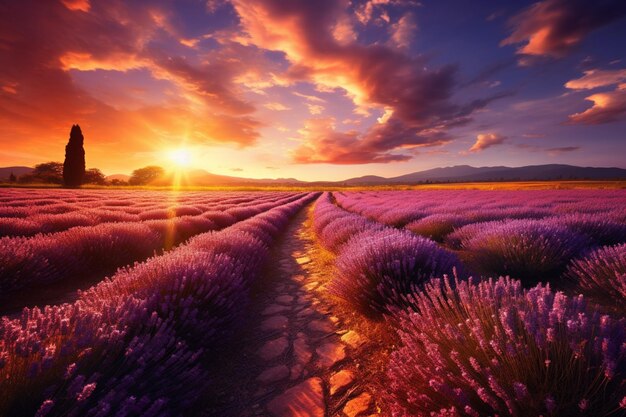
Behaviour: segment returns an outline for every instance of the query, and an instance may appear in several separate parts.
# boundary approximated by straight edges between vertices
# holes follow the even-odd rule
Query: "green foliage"
[[[146,166],[146,167],[134,170],[129,180],[129,185],[146,185],[158,178],[164,175],[164,169],[158,166]]]
[[[97,168],[91,168],[86,170],[85,174],[83,178],[83,184],[92,184],[105,185],[106,181],[105,175]]]

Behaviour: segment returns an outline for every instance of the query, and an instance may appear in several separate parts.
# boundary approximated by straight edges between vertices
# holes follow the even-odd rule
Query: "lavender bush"
[[[419,235],[429,238],[438,242],[442,242],[447,235],[451,233],[455,229],[469,222],[466,218],[458,214],[443,213],[441,214],[433,214],[418,220],[408,223],[405,228]]]
[[[569,261],[590,245],[588,239],[584,236],[571,231],[562,225],[541,220],[513,220],[503,223],[491,222],[484,225],[478,233],[463,246],[464,257],[474,269],[488,275],[508,275],[522,280],[525,285],[532,285],[538,282],[559,278]]]
[[[401,306],[405,303],[404,296],[417,290],[432,277],[452,273],[454,268],[460,268],[460,263],[455,255],[441,248],[433,241],[405,232],[390,229],[385,231],[368,231],[355,236],[342,250],[336,262],[337,271],[329,289],[336,295],[346,301],[357,310],[370,317],[376,318],[393,308]]]
[[[401,341],[401,347],[393,353],[387,371],[390,403],[394,416],[588,416],[622,415],[626,406],[626,387],[623,382],[626,375],[626,345],[625,322],[588,309],[583,296],[571,298],[542,285],[524,291],[520,281],[501,278],[480,282],[457,282],[454,290],[447,280],[434,280],[421,292],[414,295],[412,308],[399,313],[393,318]]]
[[[565,274],[577,284],[577,290],[611,310],[626,313],[626,244],[604,247],[596,250],[579,259],[572,260]]]
[[[576,214],[570,214],[556,218],[559,223],[563,224],[571,230],[589,237],[594,244],[602,246],[607,245],[613,245],[626,242],[626,223],[617,221],[610,218],[603,214],[593,213],[594,214],[584,213],[578,213]]]

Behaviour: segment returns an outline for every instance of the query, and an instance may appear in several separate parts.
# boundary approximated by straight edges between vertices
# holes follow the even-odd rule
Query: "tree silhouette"
[[[105,185],[106,181],[105,175],[97,168],[91,168],[86,170],[85,174],[83,178],[83,184],[92,184]]]
[[[83,146],[84,138],[78,124],[72,126],[69,141],[65,149],[65,161],[63,165],[63,182],[65,186],[72,187],[78,187],[82,184],[85,173],[85,152]]]
[[[164,175],[164,169],[158,166],[149,166],[135,170],[134,170],[129,180],[129,185],[145,185],[158,178]]]
[[[9,182],[11,183],[15,183],[17,179],[13,172],[11,172],[9,178]]]
[[[37,164],[30,174],[21,175],[18,180],[19,183],[46,183],[61,184],[63,181],[63,164],[59,162],[48,162],[46,163]]]

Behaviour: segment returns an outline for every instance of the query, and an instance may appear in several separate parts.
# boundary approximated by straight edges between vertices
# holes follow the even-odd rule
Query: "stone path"
[[[356,377],[354,358],[364,343],[360,335],[353,330],[344,328],[340,319],[332,314],[327,305],[318,297],[318,291],[323,291],[320,282],[320,268],[313,255],[314,245],[310,229],[306,227],[307,210],[303,210],[293,221],[282,240],[274,250],[275,266],[268,271],[269,276],[255,295],[253,310],[253,326],[240,341],[247,347],[244,356],[246,364],[233,364],[233,368],[247,369],[248,376],[238,375],[240,387],[227,408],[209,410],[203,415],[227,415],[247,417],[269,416],[274,417],[352,417],[376,415],[375,402],[370,392],[364,392]]]

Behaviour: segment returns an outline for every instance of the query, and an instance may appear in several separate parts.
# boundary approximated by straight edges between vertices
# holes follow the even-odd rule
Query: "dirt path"
[[[304,209],[294,219],[274,249],[272,263],[255,293],[250,327],[236,344],[245,350],[224,358],[224,371],[221,397],[203,412],[205,416],[254,416],[291,417],[369,416],[377,414],[374,398],[358,381],[360,363],[359,354],[365,343],[357,332],[347,329],[340,319],[332,313],[332,306],[320,297],[322,283],[328,281],[328,269],[319,263],[311,230],[306,224],[308,209]]]

